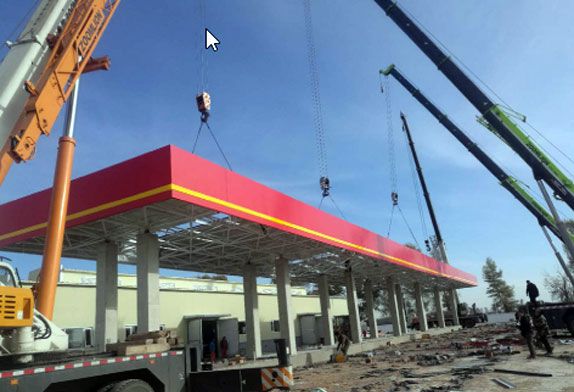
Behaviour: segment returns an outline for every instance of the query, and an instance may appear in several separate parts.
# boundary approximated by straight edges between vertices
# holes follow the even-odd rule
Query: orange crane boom
[[[29,160],[33,157],[37,142],[41,135],[49,135],[54,124],[63,106],[71,93],[80,74],[99,69],[109,69],[109,58],[91,59],[92,54],[116,9],[121,0],[78,0],[60,33],[52,39],[52,48],[50,56],[35,85],[30,81],[25,82],[25,87],[30,95],[8,139],[4,141],[0,154],[0,186],[6,176],[13,162],[18,163]]]

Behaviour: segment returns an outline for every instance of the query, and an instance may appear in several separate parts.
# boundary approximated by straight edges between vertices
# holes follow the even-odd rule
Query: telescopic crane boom
[[[496,133],[500,137],[532,168],[535,178],[544,180],[552,189],[555,195],[561,199],[574,209],[574,184],[528,136],[515,124],[499,105],[495,104],[456,64],[428,35],[423,32],[411,18],[392,0],[374,0],[397,25],[423,52],[451,82],[475,107]]]
[[[444,242],[432,203],[430,195],[419,159],[406,117],[401,111],[400,116],[403,125],[403,129],[406,135],[416,169],[419,180],[427,206],[435,234],[437,247],[440,254],[440,257],[443,262],[448,263],[448,259]]]
[[[562,239],[561,234],[551,214],[534,199],[520,184],[518,180],[509,175],[495,162],[473,141],[418,89],[407,79],[406,79],[393,64],[379,72],[386,76],[391,75],[449,131],[460,143],[464,145],[471,154],[492,174],[499,180],[501,185],[506,189],[525,207],[526,207],[537,220],[539,224],[546,227],[559,238]]]
[[[76,1],[52,0],[44,0],[38,7],[33,18],[18,40],[11,44],[11,49],[0,66],[0,81],[13,79],[10,90],[0,96],[10,108],[0,114],[0,186],[6,176],[11,164],[30,160],[35,153],[37,142],[41,135],[49,135],[61,110],[71,93],[79,76],[84,72],[109,68],[108,58],[92,59],[92,54],[118,5],[120,0],[80,0]],[[14,124],[8,117],[14,112],[18,114]],[[22,87],[26,90],[27,96],[22,97]]]

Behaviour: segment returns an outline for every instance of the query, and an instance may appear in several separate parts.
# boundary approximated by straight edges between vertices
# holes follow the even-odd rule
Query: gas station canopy
[[[355,275],[370,279],[376,284],[391,275],[400,283],[416,282],[446,288],[474,287],[477,283],[474,276],[290,197],[174,146],[167,146],[76,179],[72,181],[63,252],[64,257],[96,260],[99,246],[105,240],[118,242],[121,263],[136,264],[136,236],[146,231],[157,234],[160,244],[160,266],[164,268],[242,276],[246,261],[256,265],[258,277],[274,277],[274,259],[279,256],[289,259],[292,281],[301,284],[315,282],[320,274],[327,274],[331,283],[343,282],[343,272],[350,267]],[[51,190],[47,189],[0,206],[0,250],[42,255]]]

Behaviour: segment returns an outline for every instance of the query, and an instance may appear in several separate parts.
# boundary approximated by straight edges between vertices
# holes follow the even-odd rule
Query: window
[[[84,339],[85,345],[86,347],[90,347],[94,346],[93,337],[93,328],[86,328],[84,329],[85,341]]]
[[[138,333],[137,332],[137,325],[125,325],[125,339],[127,339],[130,335]]]
[[[16,287],[16,282],[15,284],[14,279],[10,270],[4,267],[0,268],[0,285],[11,287]]]
[[[238,333],[241,334],[246,334],[246,322],[244,321],[240,321],[242,322],[238,322]]]
[[[276,332],[280,332],[280,324],[279,320],[273,320],[275,321],[271,321],[271,331]]]
[[[79,327],[65,328],[64,330],[68,335],[68,345],[70,349],[81,349],[94,346],[94,329],[91,327],[87,328]]]

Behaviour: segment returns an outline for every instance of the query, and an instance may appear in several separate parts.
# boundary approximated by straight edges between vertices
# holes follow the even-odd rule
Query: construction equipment
[[[532,169],[536,179],[541,179],[553,189],[555,196],[563,200],[570,208],[574,209],[574,184],[557,166],[511,119],[501,107],[493,102],[435,42],[392,0],[374,0],[397,25],[409,37],[481,114],[484,119],[495,133],[507,143]]]
[[[444,262],[448,263],[445,245],[434,210],[428,189],[415,147],[407,120],[405,115],[401,112],[400,116],[403,126],[403,131],[405,132],[411,152],[423,193],[427,206],[435,234],[437,248],[440,254],[440,259]]]
[[[31,159],[35,153],[37,142],[41,135],[49,135],[61,110],[71,93],[79,76],[84,72],[109,68],[110,63],[107,57],[92,59],[92,54],[118,5],[120,0],[83,0],[74,2],[69,0],[44,0],[40,4],[18,40],[10,45],[10,50],[0,66],[0,84],[9,86],[1,93],[0,106],[6,108],[0,114],[0,185],[3,181],[13,162],[19,163]]]
[[[499,180],[501,185],[511,193],[537,220],[539,224],[547,228],[560,239],[561,235],[557,227],[551,214],[534,199],[522,186],[518,180],[509,175],[463,131],[455,124],[433,103],[417,88],[408,80],[407,80],[393,64],[379,72],[386,76],[392,76],[398,82],[442,124],[485,168]]]
[[[0,83],[7,86],[0,95],[0,107],[5,108],[0,113],[0,145],[0,185],[13,162],[23,162],[32,158],[39,138],[42,134],[49,135],[62,107],[75,89],[78,78],[84,72],[109,68],[109,58],[92,59],[91,55],[120,0],[84,0],[80,1],[44,0],[39,5],[16,42],[9,43],[10,50],[0,65]],[[38,288],[38,310],[31,325],[13,329],[11,333],[4,333],[1,344],[5,347],[4,351],[17,356],[17,361],[30,362],[34,352],[65,350],[68,346],[67,335],[49,322],[52,317],[59,267],[75,141],[72,137],[74,113],[73,106],[68,116],[67,133],[61,140],[58,156],[41,278]],[[14,285],[10,287],[3,285],[0,289],[0,296],[5,298],[10,295],[21,300],[23,304],[30,305],[31,290]],[[0,321],[0,328],[9,329],[14,323],[5,318]],[[41,328],[51,332],[39,335],[31,331]],[[78,95],[74,95],[73,103]]]
[[[7,262],[0,258],[0,390],[44,391],[48,390],[117,391],[146,391],[267,390],[263,374],[292,374],[290,365],[271,368],[249,368],[208,372],[201,372],[201,348],[194,347],[189,343],[166,351],[119,357],[110,352],[79,355],[68,351],[68,335],[51,321],[54,305],[66,218],[71,172],[75,142],[73,135],[76,102],[80,74],[100,69],[108,69],[110,64],[108,57],[92,60],[91,55],[119,4],[119,0],[42,0],[16,42],[9,43],[10,50],[0,65],[0,146],[0,185],[6,176],[12,164],[27,161],[33,157],[40,135],[49,135],[64,104],[69,101],[65,131],[60,143],[48,222],[44,255],[37,291],[37,310],[35,310],[33,290],[22,287],[16,270]],[[209,93],[203,92],[196,97],[203,124],[207,122],[211,103]],[[280,389],[288,389],[293,381],[283,381]],[[31,364],[36,367],[22,370],[20,364]]]
[[[448,130],[461,144],[465,146],[472,155],[499,180],[501,185],[506,189],[536,218],[556,256],[561,266],[573,285],[574,285],[574,278],[560,255],[556,250],[551,240],[546,231],[547,228],[566,245],[571,244],[573,237],[562,228],[558,227],[555,217],[557,213],[551,214],[533,198],[527,190],[523,188],[520,182],[516,179],[509,175],[495,162],[473,141],[418,89],[408,80],[407,80],[393,64],[383,70],[380,70],[380,74],[387,76],[392,76]]]

